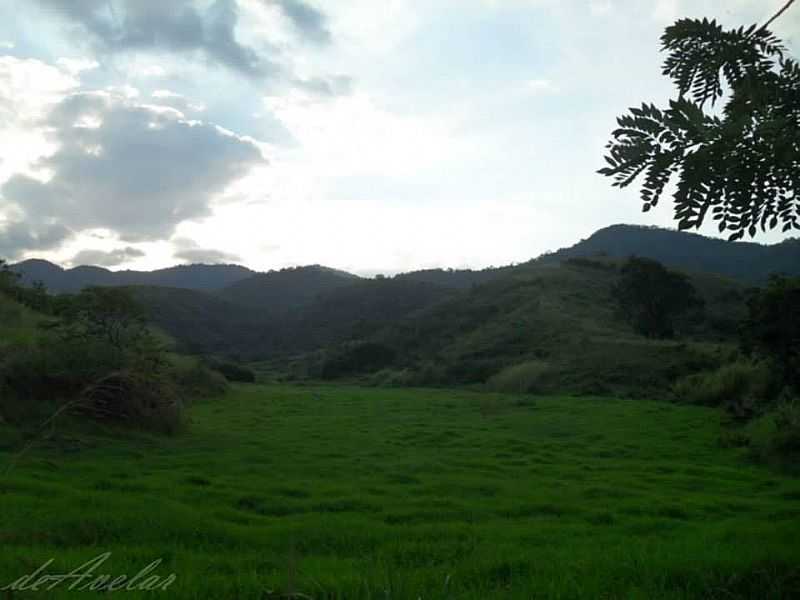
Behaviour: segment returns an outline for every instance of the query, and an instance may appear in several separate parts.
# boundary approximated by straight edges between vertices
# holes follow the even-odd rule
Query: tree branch
[[[761,27],[760,30],[765,30],[775,21],[780,17],[793,5],[796,0],[789,0],[782,8]]]

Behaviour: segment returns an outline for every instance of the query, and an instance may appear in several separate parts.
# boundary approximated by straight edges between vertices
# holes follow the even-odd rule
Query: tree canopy
[[[731,241],[781,226],[783,231],[800,228],[800,65],[787,56],[785,46],[765,26],[725,30],[716,21],[684,19],[667,28],[662,38],[662,50],[668,53],[662,72],[674,82],[678,93],[665,110],[646,103],[617,119],[619,127],[613,131],[605,159],[609,166],[598,172],[615,179],[613,185],[624,189],[642,175],[641,196],[645,212],[656,206],[673,176],[678,176],[674,200],[675,217],[681,230],[701,227],[709,211],[720,232],[728,232]],[[727,99],[721,110],[716,109],[718,101]]]
[[[668,338],[674,336],[674,324],[677,317],[693,308],[700,308],[703,302],[698,296],[694,287],[684,274],[669,270],[660,263],[651,259],[632,257],[623,266],[620,279],[613,289],[613,294],[618,303],[619,311],[623,318],[629,321],[637,332],[647,337],[656,338]]]
[[[742,340],[745,351],[757,353],[774,359],[781,372],[784,383],[800,386],[800,278],[788,278],[774,275],[766,288],[754,291],[748,302],[749,314],[742,328]]]

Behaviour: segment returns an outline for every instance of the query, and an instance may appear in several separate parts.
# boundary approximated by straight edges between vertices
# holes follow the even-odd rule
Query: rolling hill
[[[491,382],[493,377],[502,380],[504,372],[526,366],[529,375],[519,391],[550,391],[554,389],[576,393],[663,394],[677,377],[714,365],[722,353],[729,350],[735,340],[737,321],[745,315],[744,284],[717,275],[694,274],[691,279],[706,303],[705,314],[689,316],[678,324],[680,340],[648,340],[634,333],[616,313],[611,289],[618,277],[619,261],[582,259],[559,263],[537,262],[519,266],[505,276],[454,295],[384,327],[363,341],[389,348],[396,357],[382,377],[388,380],[420,385]],[[332,355],[338,362],[349,347],[342,347]]]
[[[312,302],[319,295],[353,283],[362,279],[353,274],[317,265],[284,269],[256,274],[228,286],[219,292],[221,297],[231,302],[269,312],[276,315],[304,306]]]
[[[749,242],[730,242],[697,234],[659,228],[628,225],[613,225],[599,230],[589,237],[570,247],[542,256],[538,260],[545,262],[557,262],[570,258],[603,255],[618,258],[625,258],[632,255],[654,259],[670,267],[701,272],[716,273],[751,283],[761,284],[773,273],[800,276],[800,239],[795,238],[786,240],[779,244],[767,245]]]
[[[174,287],[209,291],[221,289],[254,274],[250,269],[237,265],[180,265],[152,271],[112,271],[101,267],[91,266],[82,266],[66,269],[42,259],[30,259],[12,265],[11,269],[20,274],[22,283],[28,285],[40,280],[50,291],[59,293],[80,291],[84,287],[96,285],[107,286],[119,286],[142,285]]]

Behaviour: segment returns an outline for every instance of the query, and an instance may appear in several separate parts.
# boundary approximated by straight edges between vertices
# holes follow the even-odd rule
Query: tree
[[[748,300],[748,317],[742,328],[742,339],[744,350],[749,353],[757,353],[774,359],[779,369],[782,382],[800,387],[800,278],[788,278],[780,276],[773,276],[765,288],[756,290]]]
[[[662,50],[668,53],[662,72],[673,80],[679,95],[663,110],[646,103],[617,119],[619,128],[613,131],[606,160],[609,166],[598,172],[615,180],[613,185],[624,189],[643,174],[641,197],[645,213],[656,206],[672,176],[679,175],[674,199],[675,217],[681,230],[701,227],[709,210],[721,233],[728,231],[731,241],[782,225],[783,232],[800,226],[800,65],[788,57],[782,42],[766,28],[792,4],[792,0],[764,26],[725,30],[714,21],[684,19],[667,28],[662,38]],[[722,113],[713,111],[717,102],[727,97]]]
[[[620,279],[611,292],[617,301],[620,314],[629,321],[637,332],[647,337],[658,338],[666,338],[673,337],[675,319],[693,308],[702,307],[702,300],[696,295],[696,290],[685,275],[667,269],[659,262],[645,258],[631,257],[622,268]]]
[[[19,274],[11,270],[8,264],[4,259],[0,259],[0,292],[7,293],[12,293],[17,286]]]

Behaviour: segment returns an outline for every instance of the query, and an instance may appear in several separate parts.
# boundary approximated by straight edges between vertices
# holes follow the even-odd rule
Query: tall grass
[[[504,369],[487,380],[487,386],[491,391],[511,393],[525,393],[541,391],[543,379],[552,371],[550,364],[541,360],[530,360]]]
[[[726,406],[739,404],[743,402],[762,404],[771,399],[775,392],[775,378],[773,370],[768,362],[753,362],[742,359],[721,367],[715,371],[690,375],[680,379],[673,385],[673,391],[680,400],[693,404],[708,406]]]

